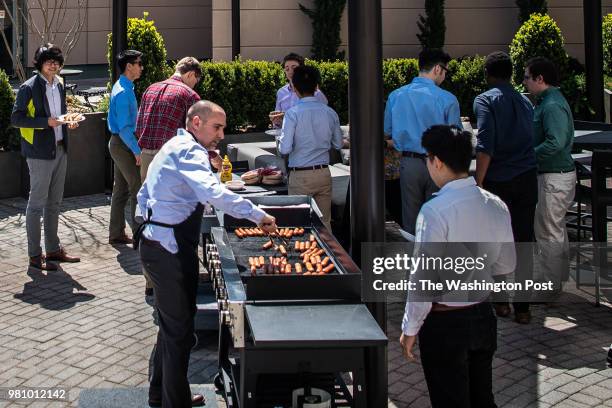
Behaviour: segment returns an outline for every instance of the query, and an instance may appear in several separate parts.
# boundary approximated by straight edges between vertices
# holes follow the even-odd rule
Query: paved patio
[[[53,401],[0,401],[0,407],[59,407],[68,406],[118,408],[146,406],[149,360],[157,332],[151,307],[144,299],[144,284],[136,252],[129,247],[113,247],[106,244],[110,202],[104,194],[66,199],[60,221],[61,240],[70,252],[82,256],[82,263],[64,264],[61,270],[46,273],[27,268],[26,243],[24,220],[25,199],[0,200],[0,383],[0,387],[62,387],[69,390],[69,403]],[[612,308],[608,302],[598,308],[593,307],[590,295],[583,293],[585,299],[552,307],[535,306],[533,324],[521,327],[507,319],[499,319],[499,347],[494,364],[494,386],[499,407],[612,407],[612,369],[606,368],[605,362],[607,349],[612,341]],[[402,357],[397,341],[404,305],[394,304],[389,307],[389,407],[429,407],[429,400],[420,365],[407,363]],[[216,333],[203,333],[191,357],[190,378],[194,390],[207,393],[210,407],[224,406],[221,398],[215,397],[212,382],[216,369]]]

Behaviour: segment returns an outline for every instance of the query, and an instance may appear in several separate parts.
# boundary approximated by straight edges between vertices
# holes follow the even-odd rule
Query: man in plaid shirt
[[[165,142],[177,134],[177,129],[185,127],[186,117],[187,112],[194,103],[200,100],[199,96],[193,89],[201,78],[202,74],[199,61],[192,57],[185,57],[177,63],[174,74],[167,80],[150,85],[142,96],[137,120],[136,133],[138,144],[142,150],[140,171],[142,182],[145,180],[148,168],[155,155]]]

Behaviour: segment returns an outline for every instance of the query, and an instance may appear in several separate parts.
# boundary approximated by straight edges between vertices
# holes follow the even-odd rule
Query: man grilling
[[[199,267],[197,253],[204,202],[210,203],[236,218],[246,218],[257,224],[266,232],[276,231],[275,219],[248,201],[226,189],[211,172],[207,150],[213,150],[224,137],[227,116],[221,107],[209,101],[198,101],[187,112],[186,129],[179,129],[177,135],[165,143],[150,165],[143,185],[138,194],[138,213],[143,216],[144,222],[135,237],[136,246],[141,243],[140,250],[141,260],[153,283],[155,294],[155,305],[159,318],[159,331],[154,355],[149,394],[149,405],[153,407],[168,407],[177,408],[203,405],[204,399],[202,395],[191,395],[187,374],[190,351],[193,344],[194,320]]]

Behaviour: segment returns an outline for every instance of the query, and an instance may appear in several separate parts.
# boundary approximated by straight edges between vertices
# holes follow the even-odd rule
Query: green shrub
[[[510,46],[510,53],[514,66],[514,80],[516,84],[521,84],[523,80],[525,65],[530,58],[538,56],[545,57],[551,60],[558,67],[560,78],[563,80],[568,74],[568,56],[564,47],[564,40],[561,32],[554,20],[547,15],[537,14],[532,14],[528,21],[523,24],[517,32]]]
[[[534,13],[539,13],[543,14],[547,13],[547,0],[516,0],[516,3],[519,9],[519,22],[522,24],[529,19],[530,15]]]
[[[19,142],[16,130],[10,126],[10,121],[11,114],[15,100],[15,96],[9,83],[8,77],[4,70],[0,70],[0,150],[18,150],[19,146]]]
[[[203,75],[201,81],[195,89],[202,98],[213,101],[225,109],[227,117],[227,132],[232,133],[249,129],[261,130],[266,128],[269,123],[268,115],[275,107],[276,92],[284,83],[284,76],[281,66],[277,63],[262,61],[243,61],[238,60],[230,62],[214,62],[206,61],[201,63]]]
[[[484,73],[484,57],[475,56],[452,60],[449,65],[450,76],[443,82],[442,87],[446,89],[457,97],[460,105],[460,111],[462,116],[467,116],[473,119],[473,102],[475,97],[488,89]]]
[[[608,14],[603,18],[602,29],[603,42],[604,62],[604,71],[607,76],[612,76],[612,14]]]
[[[425,10],[426,16],[420,15],[417,24],[420,32],[417,36],[421,44],[422,48],[443,48],[445,41],[445,34],[446,30],[444,10],[444,0],[425,0]]]
[[[411,82],[414,77],[418,75],[418,61],[415,59],[387,59],[383,61],[382,73],[383,79],[383,93],[385,101],[388,97],[389,93],[398,88]]]
[[[343,60],[345,55],[344,51],[338,52],[341,41],[340,35],[341,27],[340,23],[347,0],[314,0],[312,10],[299,3],[300,10],[310,18],[312,23],[312,56],[314,59],[328,61]]]
[[[309,60],[307,64],[314,65],[320,70],[321,80],[320,88],[328,100],[328,105],[338,113],[341,125],[348,123],[348,65],[345,61],[329,62],[322,62],[318,63],[314,61]]]
[[[138,102],[146,88],[153,83],[164,80],[172,74],[172,68],[167,65],[167,56],[163,38],[156,28],[153,20],[147,20],[148,12],[143,12],[143,19],[135,18],[128,18],[127,27],[127,47],[142,52],[143,70],[141,78],[135,82],[135,92]],[[113,51],[112,40],[112,33],[109,33],[107,41],[107,57],[109,64],[109,71],[111,68]]]

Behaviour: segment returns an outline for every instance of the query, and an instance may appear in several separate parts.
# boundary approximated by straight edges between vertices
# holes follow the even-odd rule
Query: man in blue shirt
[[[337,113],[314,96],[319,80],[319,73],[316,68],[307,66],[298,66],[293,73],[293,85],[300,98],[299,102],[286,112],[279,141],[279,150],[281,154],[288,155],[289,179],[288,191],[290,195],[300,194],[312,196],[321,212],[323,217],[322,222],[331,232],[331,174],[328,167],[330,148],[339,149],[343,146],[342,134]]]
[[[139,169],[141,152],[135,136],[135,130],[138,110],[133,81],[140,77],[143,70],[141,57],[143,53],[133,50],[121,51],[118,57],[118,65],[122,75],[113,86],[110,98],[108,117],[108,127],[112,134],[109,144],[109,151],[114,163],[114,182],[112,194],[109,233],[109,244],[127,244],[132,242],[125,232],[125,219],[124,210],[129,198],[131,219],[129,221],[133,231],[135,230],[134,216],[136,205],[136,197],[141,184]]]
[[[384,118],[384,133],[392,138],[386,142],[402,153],[400,174],[403,228],[414,235],[416,219],[422,204],[438,189],[429,176],[425,163],[426,154],[421,144],[421,139],[424,131],[434,125],[455,125],[461,128],[459,103],[455,96],[439,87],[445,79],[450,56],[442,50],[434,49],[425,49],[419,55],[419,76],[414,78],[412,82],[392,92],[387,99]]]
[[[225,188],[211,171],[208,151],[214,150],[223,138],[227,115],[221,107],[209,101],[198,101],[188,110],[186,129],[179,129],[177,135],[166,142],[155,156],[148,170],[146,178],[138,195],[138,212],[145,220],[134,236],[136,247],[140,241],[141,260],[154,285],[155,303],[159,318],[159,332],[152,363],[149,394],[149,407],[182,407],[204,405],[204,397],[200,395],[191,396],[187,375],[190,352],[193,343],[194,321],[199,270],[199,262],[197,252],[201,234],[201,223],[204,203],[209,203],[235,218],[245,218],[257,224],[267,233],[274,232],[276,228],[275,219],[247,200]]]
[[[510,212],[515,242],[534,242],[534,218],[537,201],[537,184],[536,161],[533,139],[533,107],[529,101],[514,89],[510,82],[513,70],[511,59],[506,53],[499,51],[489,54],[485,61],[485,76],[490,89],[476,97],[474,103],[474,112],[477,118],[478,133],[476,178],[478,185],[499,196],[506,204]],[[528,245],[521,245],[516,247],[518,252],[515,280],[520,282],[532,277],[533,259]],[[513,303],[516,321],[525,324],[530,321],[529,305],[528,300],[517,297]],[[507,302],[494,304],[499,317],[509,316],[510,310]]]

